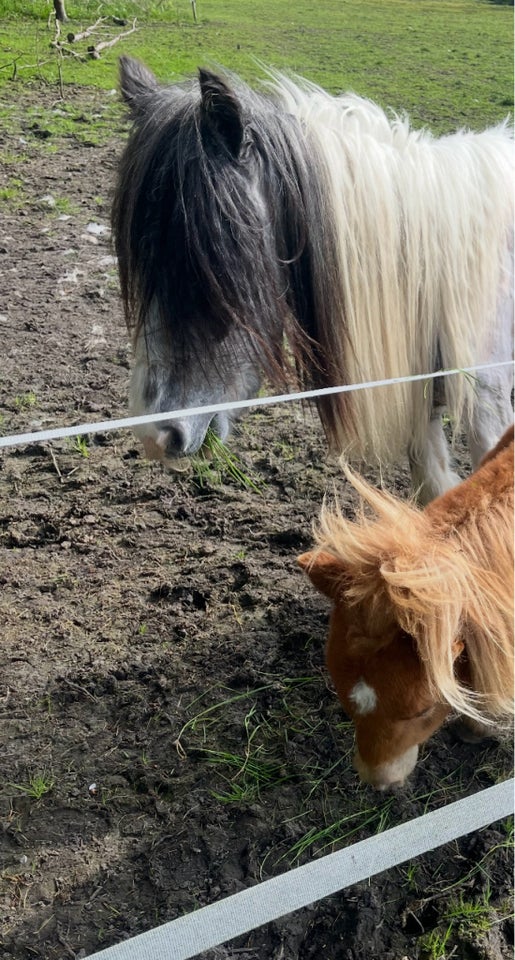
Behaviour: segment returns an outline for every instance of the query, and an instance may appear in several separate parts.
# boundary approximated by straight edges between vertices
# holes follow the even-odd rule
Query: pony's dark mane
[[[341,332],[333,339],[335,305],[331,298],[338,287],[333,220],[316,174],[317,148],[296,120],[274,103],[273,99],[255,92],[236,79],[219,79],[227,98],[234,92],[241,114],[243,135],[241,151],[235,157],[232,142],[240,131],[231,127],[229,136],[221,136],[216,126],[207,122],[197,82],[147,92],[147,108],[137,116],[120,167],[113,209],[113,230],[127,324],[133,334],[143,333],[150,317],[161,324],[175,349],[184,356],[210,341],[220,342],[230,331],[241,331],[241,341],[273,383],[288,384],[296,370],[296,382],[320,388],[344,381]],[[334,433],[337,410],[334,400],[321,406],[321,415],[329,437]],[[290,350],[283,350],[285,336]]]

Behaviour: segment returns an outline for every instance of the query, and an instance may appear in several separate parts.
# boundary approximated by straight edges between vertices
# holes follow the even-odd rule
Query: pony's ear
[[[235,94],[221,77],[205,69],[199,69],[199,79],[201,95],[200,109],[201,115],[201,127],[203,134],[207,132],[213,134],[225,144],[230,153],[235,159],[239,156],[244,136],[244,127],[241,106]]]
[[[453,660],[455,660],[460,656],[464,649],[465,645],[463,641],[457,639],[452,642],[452,652]]]
[[[342,580],[345,570],[343,563],[330,554],[320,551],[310,551],[298,556],[297,561],[317,589],[332,600],[336,600],[341,590]]]
[[[131,57],[121,56],[119,60],[120,76],[120,89],[122,97],[129,107],[134,120],[143,115],[146,111],[149,98],[158,87],[158,83],[153,73],[139,61]]]

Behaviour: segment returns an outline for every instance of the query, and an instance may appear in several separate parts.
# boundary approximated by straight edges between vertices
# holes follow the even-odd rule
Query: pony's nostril
[[[168,431],[168,438],[166,446],[168,453],[184,453],[186,446],[186,438],[181,427],[171,427]]]
[[[157,441],[163,448],[166,454],[170,457],[180,457],[185,453],[188,445],[188,437],[187,432],[182,424],[178,423],[172,423],[162,430]]]

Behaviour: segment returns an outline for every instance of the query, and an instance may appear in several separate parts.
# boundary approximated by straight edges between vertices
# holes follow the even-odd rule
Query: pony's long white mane
[[[390,629],[393,622],[413,637],[435,697],[446,702],[456,711],[481,722],[502,721],[513,715],[513,491],[489,506],[487,512],[473,511],[467,523],[444,532],[435,525],[430,513],[373,488],[347,468],[346,474],[363,502],[373,509],[374,519],[366,515],[363,508],[354,522],[345,519],[340,511],[324,508],[316,534],[318,547],[341,561],[341,600],[361,611],[361,620],[371,625],[372,646],[366,647],[370,654],[374,643],[382,643],[381,622]],[[455,663],[457,641],[465,646],[468,677],[465,684]]]
[[[508,289],[513,238],[513,142],[507,122],[480,133],[464,131],[438,138],[426,130],[412,131],[407,118],[388,116],[376,105],[353,94],[334,97],[309,82],[274,74],[271,82],[276,100],[288,113],[293,114],[316,144],[324,167],[319,171],[330,199],[338,245],[339,294],[331,293],[341,310],[341,318],[333,318],[342,331],[339,364],[349,382],[370,381],[473,365],[488,359],[487,347],[501,291]],[[390,460],[409,446],[416,451],[418,444],[412,425],[425,423],[433,392],[431,382],[359,391],[351,395],[352,422],[359,427],[359,436],[350,436],[342,422],[339,446],[349,454]],[[473,402],[473,381],[463,375],[446,379],[447,406],[456,427]]]

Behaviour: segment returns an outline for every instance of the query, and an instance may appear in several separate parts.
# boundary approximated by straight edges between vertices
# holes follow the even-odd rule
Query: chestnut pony
[[[299,562],[316,587],[333,601],[326,662],[342,705],[354,722],[357,747],[354,763],[362,781],[381,789],[403,782],[416,764],[418,749],[454,710],[477,732],[483,733],[513,715],[513,457],[514,435],[512,426],[471,476],[421,510],[373,488],[348,470],[347,476],[376,517],[368,518],[362,510],[354,523],[324,507],[316,536],[318,548],[299,557]]]

